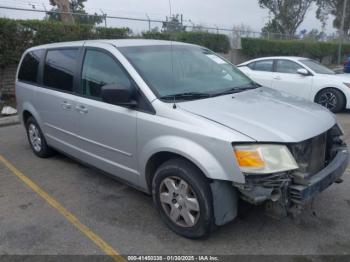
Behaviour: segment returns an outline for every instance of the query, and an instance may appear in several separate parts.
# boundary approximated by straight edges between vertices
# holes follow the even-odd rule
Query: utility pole
[[[338,53],[338,64],[340,65],[342,61],[342,49],[344,37],[344,28],[345,24],[346,12],[348,0],[344,0],[343,12],[342,17],[340,31],[340,39]]]
[[[148,15],[147,13],[146,15],[148,22],[148,30],[150,33],[151,29],[151,20],[149,16]]]

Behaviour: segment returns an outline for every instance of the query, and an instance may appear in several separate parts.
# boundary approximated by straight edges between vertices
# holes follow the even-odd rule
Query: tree
[[[275,18],[273,19],[265,24],[265,25],[261,30],[263,34],[269,38],[278,39],[283,39],[284,35],[284,30],[281,26],[276,20]]]
[[[78,13],[76,14],[65,14],[53,13],[49,12],[49,16],[48,19],[51,20],[66,22],[82,24],[90,24],[92,25],[101,23],[103,21],[104,17],[94,13],[94,15],[87,15],[84,9],[84,3],[88,0],[50,0],[50,4],[55,7],[50,11],[61,12],[67,12]],[[71,17],[68,20],[67,17]]]
[[[306,31],[303,37],[304,40],[311,41],[320,41],[326,39],[326,35],[325,33],[321,31],[321,32],[317,29],[312,29],[311,31],[307,33]]]
[[[293,36],[296,32],[298,28],[304,20],[307,12],[310,9],[311,5],[315,0],[258,0],[261,8],[265,8],[269,10],[274,17],[271,25],[278,29],[281,33],[286,34]]]
[[[317,0],[316,3],[318,7],[317,10],[316,14],[318,19],[325,25],[329,17],[329,15],[334,15],[333,26],[339,30],[341,27],[341,22],[343,13],[344,1],[345,0]],[[344,28],[344,32],[343,33],[348,36],[350,36],[350,1],[348,1],[346,12]]]
[[[183,25],[183,16],[178,14],[176,14],[169,18],[167,17],[166,21],[164,23],[163,21],[162,30],[164,32],[181,32],[186,31],[186,26]]]
[[[66,23],[74,23],[74,19],[72,15],[68,13],[71,12],[70,6],[68,0],[50,0],[50,4],[54,6],[57,6],[57,8],[52,10],[53,11],[58,11],[63,13],[61,14],[53,13],[49,13],[49,18],[51,21],[51,17],[56,17],[58,21],[59,20]]]

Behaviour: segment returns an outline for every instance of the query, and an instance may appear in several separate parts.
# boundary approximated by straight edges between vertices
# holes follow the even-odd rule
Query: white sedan
[[[253,80],[259,84],[265,86],[292,94],[320,104],[326,107],[333,112],[338,112],[344,109],[350,109],[350,76],[345,74],[338,75],[334,72],[316,61],[307,58],[297,57],[267,57],[248,61],[239,65],[239,69],[247,75]]]

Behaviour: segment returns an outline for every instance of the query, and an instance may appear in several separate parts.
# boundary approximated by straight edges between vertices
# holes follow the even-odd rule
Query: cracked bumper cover
[[[349,159],[349,153],[347,148],[341,148],[336,155],[332,161],[323,169],[318,173],[310,178],[308,185],[299,185],[293,184],[288,187],[291,201],[298,204],[302,204],[307,202],[311,199],[318,193],[323,191],[336,181],[342,176],[346,169],[348,165]]]

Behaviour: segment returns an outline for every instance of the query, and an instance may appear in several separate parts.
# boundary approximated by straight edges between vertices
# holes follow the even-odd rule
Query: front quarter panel
[[[156,111],[163,113],[156,115],[138,112],[138,145],[139,167],[141,175],[140,187],[147,189],[146,172],[146,167],[149,159],[155,154],[161,152],[170,152],[181,156],[187,159],[193,163],[202,171],[204,175],[211,179],[229,181],[240,183],[245,183],[244,175],[240,171],[233,154],[232,142],[252,142],[251,139],[228,128],[201,117],[190,114],[179,109],[173,109],[171,105],[156,100],[154,104],[158,104]]]

